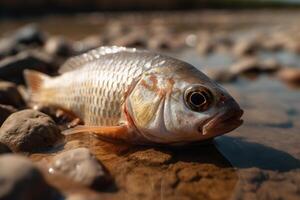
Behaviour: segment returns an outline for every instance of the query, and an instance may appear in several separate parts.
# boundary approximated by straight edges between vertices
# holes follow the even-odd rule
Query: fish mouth
[[[241,125],[242,125],[243,121],[241,118],[244,112],[242,109],[241,110],[240,108],[223,112],[222,112],[216,115],[203,126],[202,130],[202,134],[205,136],[211,137],[221,135],[229,132],[237,128]]]

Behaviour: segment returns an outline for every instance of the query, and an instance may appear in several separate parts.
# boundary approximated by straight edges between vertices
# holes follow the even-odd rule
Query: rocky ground
[[[300,165],[298,160],[293,160],[294,167],[279,173],[277,169],[260,171],[258,164],[237,172],[217,149],[212,141],[202,144],[195,144],[179,147],[132,146],[128,144],[112,144],[98,139],[91,135],[81,135],[63,136],[61,132],[69,121],[53,113],[52,108],[43,107],[38,111],[32,109],[22,75],[24,69],[34,69],[55,76],[60,66],[67,58],[87,51],[101,45],[119,45],[142,48],[176,54],[183,49],[190,49],[200,57],[208,57],[212,55],[227,52],[232,58],[232,62],[228,65],[216,68],[204,68],[205,73],[218,82],[236,84],[241,77],[246,77],[251,80],[261,75],[268,75],[295,88],[300,87],[300,64],[281,62],[273,58],[262,59],[260,53],[290,52],[294,55],[300,54],[299,25],[291,23],[283,27],[277,26],[266,29],[262,28],[266,22],[260,20],[256,31],[243,29],[243,25],[252,26],[245,22],[245,15],[235,19],[227,14],[222,19],[211,15],[211,24],[219,24],[218,28],[211,28],[208,24],[203,27],[193,27],[193,23],[198,24],[196,15],[188,15],[193,18],[153,17],[138,19],[132,26],[132,18],[125,16],[105,22],[105,18],[96,18],[103,25],[100,31],[79,40],[63,35],[57,35],[41,30],[38,25],[30,24],[16,30],[7,30],[0,40],[0,186],[0,200],[21,199],[102,199],[251,199],[296,199],[300,197],[299,171]],[[274,109],[271,120],[267,119],[272,109],[268,109],[266,116],[260,115],[248,105],[247,122],[251,126],[259,124],[279,124],[286,119]],[[241,102],[244,96],[239,92],[236,96]],[[89,21],[96,20],[89,16]]]

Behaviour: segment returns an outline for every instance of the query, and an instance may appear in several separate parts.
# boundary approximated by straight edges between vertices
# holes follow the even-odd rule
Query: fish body
[[[111,136],[139,143],[149,142],[160,143],[171,143],[196,141],[210,138],[229,131],[240,125],[242,112],[238,105],[226,91],[190,64],[181,61],[173,58],[144,50],[113,46],[115,47],[102,47],[70,59],[61,68],[61,75],[56,77],[48,77],[37,72],[27,71],[25,75],[31,94],[32,102],[40,104],[57,106],[73,112],[77,116],[84,121],[86,127],[94,127],[81,130],[96,132],[107,137]],[[229,122],[233,119],[234,123],[228,123],[228,127],[220,126],[218,132],[212,131],[226,114]],[[216,121],[214,125],[212,120]]]

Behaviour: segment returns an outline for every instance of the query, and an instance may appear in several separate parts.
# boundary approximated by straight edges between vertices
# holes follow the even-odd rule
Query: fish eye
[[[211,92],[206,88],[202,86],[198,86],[196,87],[188,88],[185,92],[184,98],[185,102],[190,109],[194,111],[201,112],[208,110],[213,101],[213,96]]]

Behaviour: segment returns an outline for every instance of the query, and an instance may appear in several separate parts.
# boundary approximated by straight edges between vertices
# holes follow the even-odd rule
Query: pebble
[[[44,43],[45,39],[45,34],[41,31],[40,30],[37,25],[33,24],[29,24],[17,30],[12,36],[17,43],[26,44],[26,45],[33,44],[41,45]]]
[[[24,48],[25,47],[19,46],[21,45],[16,45],[14,40],[10,38],[4,38],[0,40],[0,59],[5,57],[8,56],[16,54]]]
[[[0,104],[4,104],[13,106],[18,108],[24,106],[25,104],[23,99],[17,88],[17,86],[13,83],[4,81],[0,81]]]
[[[31,200],[35,199],[52,200],[60,199],[61,196],[54,188],[47,184],[40,171],[27,158],[21,156],[8,154],[0,156],[0,185],[1,183],[0,192],[0,200]]]
[[[201,55],[207,55],[213,52],[215,47],[214,48],[214,44],[210,41],[201,41],[201,43],[200,41],[196,47],[197,52]]]
[[[84,53],[88,51],[103,45],[103,40],[100,36],[96,35],[92,36],[90,36],[82,40],[78,41],[74,43],[73,47],[75,54],[79,55],[80,54]]]
[[[34,110],[27,109],[11,114],[4,122],[1,127],[0,132],[0,142],[4,143],[11,149],[15,152],[34,152],[46,149],[53,146],[59,142],[64,138],[59,129],[51,118],[45,114]]]
[[[0,104],[0,126],[1,126],[3,122],[7,119],[8,116],[15,112],[18,112],[16,111],[18,110],[13,107],[9,105],[6,105]]]
[[[259,49],[259,46],[257,42],[250,39],[242,39],[244,40],[237,41],[233,47],[232,52],[233,50],[233,54],[239,57],[243,56],[252,55]]]
[[[11,81],[18,83],[22,83],[24,82],[23,75],[23,71],[26,69],[31,69],[43,72],[51,72],[58,68],[57,67],[58,64],[56,60],[52,57],[44,53],[37,51],[25,51],[13,56],[11,56],[4,59],[0,60],[0,79]]]
[[[45,52],[49,53],[47,54],[52,54],[64,57],[67,57],[73,55],[74,53],[71,42],[69,41],[65,38],[61,36],[56,36],[48,39],[44,47]]]
[[[45,39],[45,34],[39,30],[37,26],[33,24],[29,24],[19,29],[13,33],[8,36],[7,36],[0,40],[0,58],[16,54],[21,51],[25,49],[29,45],[41,46],[44,43]]]
[[[238,77],[232,73],[228,72],[230,71],[226,69],[212,68],[205,68],[203,71],[207,76],[216,81],[221,83],[224,82],[229,82],[233,81]]]
[[[65,175],[69,177],[75,181],[84,185],[92,188],[98,190],[104,189],[112,181],[110,176],[102,164],[97,160],[95,156],[93,156],[87,148],[78,148],[76,149],[70,150],[62,153],[54,157],[52,163],[50,164],[49,171],[51,173],[59,173]]]
[[[145,48],[147,45],[147,41],[144,35],[138,32],[133,32],[131,33],[126,35],[116,39],[116,40],[113,41],[113,45],[119,46],[134,47]]]
[[[298,68],[285,68],[281,69],[277,74],[277,77],[281,80],[285,82],[290,83],[294,85],[300,86],[300,69]]]
[[[281,67],[279,63],[275,60],[271,59],[270,60],[260,61],[258,58],[254,57],[246,57],[231,65],[229,69],[230,73],[237,75],[237,74],[241,74],[256,73],[254,74],[261,73],[271,73],[276,71]]]

